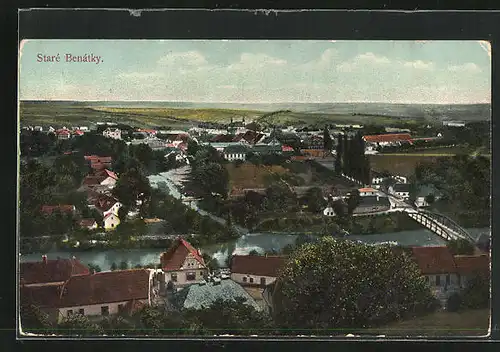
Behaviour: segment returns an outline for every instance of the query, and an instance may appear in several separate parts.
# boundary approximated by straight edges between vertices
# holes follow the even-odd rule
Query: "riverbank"
[[[329,234],[336,233],[342,234],[347,233],[353,235],[367,235],[405,231],[410,231],[424,229],[421,225],[409,217],[403,212],[391,212],[391,213],[368,215],[342,219],[337,217],[326,217],[322,215],[303,213],[299,213],[292,215],[272,217],[264,220],[255,227],[252,231],[257,232],[275,232],[273,233],[286,232],[315,233]]]

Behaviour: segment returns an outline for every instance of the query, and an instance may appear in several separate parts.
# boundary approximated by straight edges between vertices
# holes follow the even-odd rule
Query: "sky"
[[[491,51],[488,42],[470,41],[368,41],[244,40],[25,40],[20,44],[19,95],[21,100],[136,101],[168,101],[238,103],[270,103],[303,102],[311,103],[358,102],[453,104],[489,103],[491,98]],[[66,53],[75,56],[99,56],[99,62],[66,62]],[[60,62],[39,62],[40,55],[54,56],[59,54]]]

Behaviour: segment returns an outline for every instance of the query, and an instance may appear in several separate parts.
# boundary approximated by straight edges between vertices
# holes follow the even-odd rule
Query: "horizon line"
[[[403,102],[371,101],[318,101],[314,102],[308,101],[294,101],[272,102],[251,102],[231,101],[227,102],[217,101],[207,101],[173,100],[85,100],[63,99],[19,99],[19,102],[28,101],[51,102],[79,102],[83,103],[88,102],[95,102],[112,103],[116,102],[131,103],[186,103],[209,104],[255,104],[253,105],[262,104],[395,104],[393,105],[400,104],[409,105],[413,104],[426,105],[491,105],[491,102]]]

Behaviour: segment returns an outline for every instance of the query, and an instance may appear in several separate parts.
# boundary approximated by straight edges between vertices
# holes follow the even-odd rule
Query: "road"
[[[178,199],[201,215],[210,217],[213,220],[221,224],[226,225],[227,221],[226,220],[204,210],[200,208],[197,200],[187,200],[180,191],[182,185],[190,171],[190,166],[184,166],[180,168],[171,170],[167,172],[156,175],[149,176],[150,183],[153,187],[158,186],[158,183],[165,182],[169,190],[169,194]],[[232,228],[241,235],[246,234],[250,231],[249,230],[236,225],[232,225]]]

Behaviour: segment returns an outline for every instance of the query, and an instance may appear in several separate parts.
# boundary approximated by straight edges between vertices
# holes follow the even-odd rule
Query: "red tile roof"
[[[102,212],[108,211],[108,210],[118,202],[118,200],[112,197],[105,195],[101,195],[96,201],[94,205],[95,205],[96,208]]]
[[[282,151],[285,152],[289,152],[294,151],[293,147],[287,145],[283,145],[282,147]]]
[[[84,178],[82,184],[86,186],[89,186],[98,185],[102,182],[108,177],[100,175],[102,176],[89,175]]]
[[[462,275],[468,275],[476,273],[485,274],[489,273],[490,267],[490,260],[489,255],[485,254],[481,255],[458,255],[454,257],[455,262],[457,267],[458,273]]]
[[[57,282],[65,281],[71,277],[71,275],[84,274],[89,274],[89,269],[77,260],[73,259],[57,259],[55,260],[49,260],[37,262],[26,262],[20,263],[20,273],[21,283],[28,284],[33,284]]]
[[[95,225],[97,220],[89,218],[84,218],[79,221],[79,225],[82,227],[90,227]]]
[[[108,303],[124,301],[141,300],[149,298],[149,286],[150,270],[144,269],[132,269],[107,272],[102,272],[90,275],[81,275],[71,277],[62,288],[62,292],[59,307],[69,307],[89,305]]]
[[[231,267],[231,272],[234,273],[256,275],[262,276],[277,277],[281,269],[285,264],[287,260],[287,257],[281,256],[272,256],[248,255],[244,256],[238,255],[232,256]]]
[[[118,176],[113,172],[107,169],[103,170],[105,171],[106,175],[116,180],[118,179]]]
[[[413,256],[423,274],[435,274],[456,273],[457,271],[454,259],[448,248],[445,246],[435,246],[431,247],[412,247]]]
[[[56,211],[59,211],[63,213],[72,213],[75,211],[75,207],[72,205],[43,205],[41,209],[42,213],[49,214],[49,215]]]
[[[407,133],[403,133],[405,134],[391,134],[371,135],[363,136],[364,140],[367,142],[377,143],[380,142],[386,142],[407,141],[411,141],[411,135]]]
[[[161,265],[164,271],[180,270],[183,265],[188,254],[192,254],[197,261],[202,265],[205,266],[205,263],[198,250],[182,238],[178,238],[167,252],[162,253],[160,257]]]
[[[21,304],[29,304],[34,305],[39,308],[49,308],[58,307],[60,303],[60,291],[63,283],[55,285],[29,286],[21,286],[20,291],[20,298]]]

